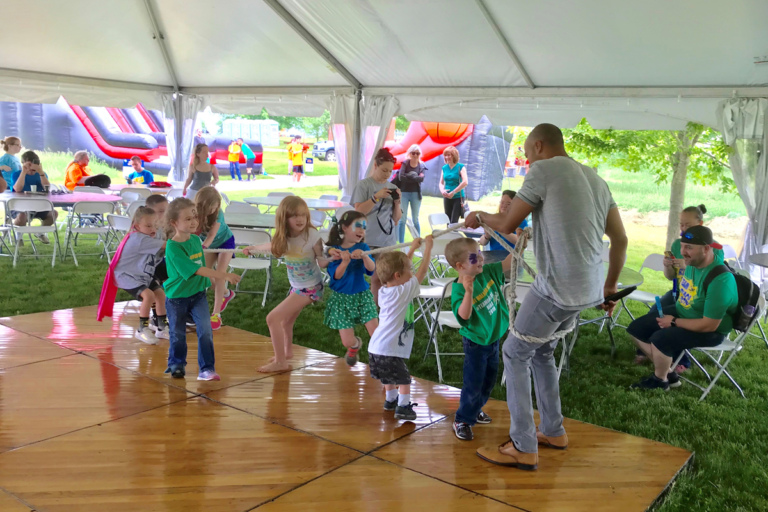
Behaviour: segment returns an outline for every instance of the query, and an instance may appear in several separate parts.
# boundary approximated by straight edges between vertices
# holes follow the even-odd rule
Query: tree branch
[[[708,152],[703,150],[704,149],[699,148],[699,151],[719,165],[728,169],[730,169],[729,165],[723,162],[713,155]]]

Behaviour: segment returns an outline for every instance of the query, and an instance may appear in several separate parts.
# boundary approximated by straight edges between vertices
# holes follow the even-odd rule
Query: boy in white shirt
[[[422,239],[414,240],[407,255],[399,251],[385,253],[376,258],[376,271],[379,278],[384,285],[379,292],[379,324],[369,341],[369,365],[372,378],[379,380],[384,384],[386,395],[384,410],[395,410],[395,419],[415,420],[417,416],[413,408],[416,404],[410,402],[410,388],[411,378],[406,363],[410,356],[414,335],[412,313],[410,321],[406,320],[412,301],[420,294],[420,284],[424,279],[428,269],[433,240],[431,234],[423,240],[424,244],[421,263],[414,276],[412,272],[412,257],[421,244]]]

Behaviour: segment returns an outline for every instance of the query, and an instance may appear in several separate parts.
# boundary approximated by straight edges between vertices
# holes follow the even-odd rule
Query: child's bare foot
[[[270,373],[288,370],[292,367],[286,362],[281,363],[274,361],[274,357],[269,363],[258,368],[257,367],[257,371],[263,373]]]

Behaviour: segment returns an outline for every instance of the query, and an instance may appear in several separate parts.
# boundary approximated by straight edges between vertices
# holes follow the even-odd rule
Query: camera
[[[390,196],[394,202],[400,199],[400,195],[398,191],[399,190],[393,190],[390,195]]]

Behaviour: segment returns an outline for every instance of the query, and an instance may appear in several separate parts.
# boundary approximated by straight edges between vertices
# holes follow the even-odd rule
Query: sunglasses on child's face
[[[363,221],[356,221],[354,224],[354,228],[357,229],[361,228],[364,230],[368,229],[367,228],[367,223],[364,219]]]
[[[468,256],[468,260],[471,265],[475,265],[479,263],[479,262],[482,257],[479,253],[469,253]]]

